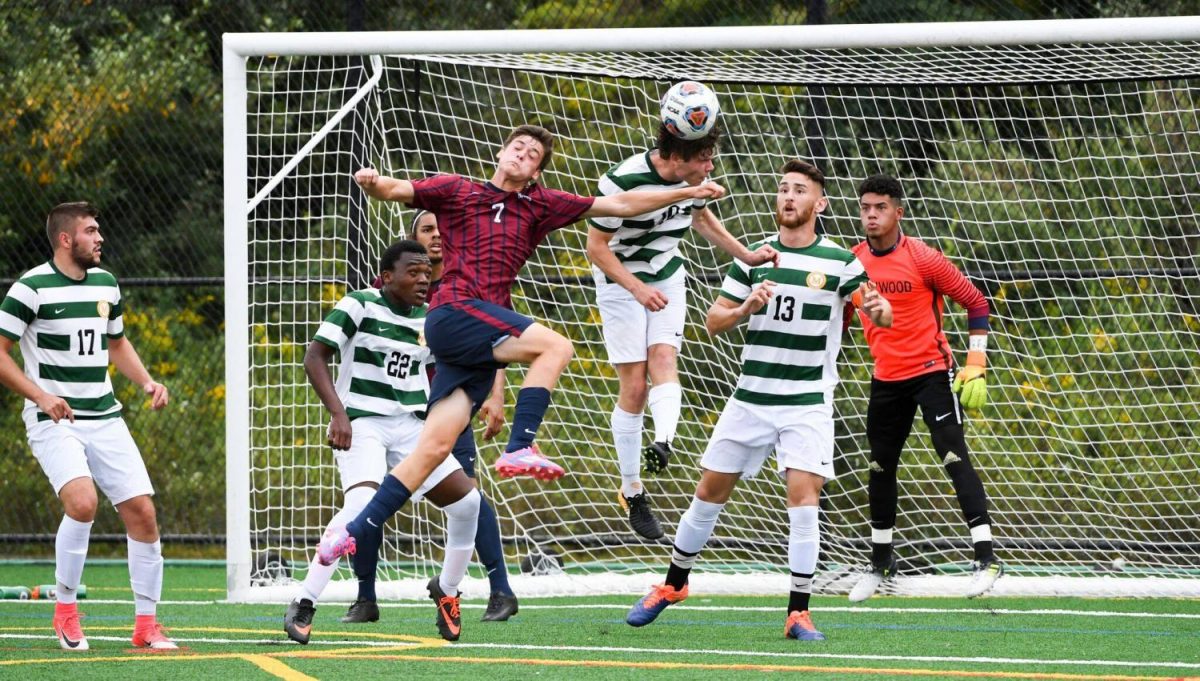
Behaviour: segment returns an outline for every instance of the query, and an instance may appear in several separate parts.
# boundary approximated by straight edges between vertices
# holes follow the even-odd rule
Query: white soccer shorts
[[[32,450],[57,495],[65,484],[76,478],[90,477],[114,506],[137,496],[154,494],[154,490],[139,450],[122,417],[105,419],[68,421],[64,419],[56,423],[48,420],[35,423],[27,429],[27,436]]]
[[[603,323],[603,334],[609,361],[612,365],[647,361],[647,347],[657,344],[672,345],[677,351],[682,347],[687,295],[685,272],[681,269],[663,281],[648,284],[666,294],[669,302],[665,308],[656,312],[651,312],[638,302],[629,291],[614,282],[597,285],[597,303]]]
[[[335,457],[338,467],[343,491],[363,482],[380,484],[388,472],[411,453],[425,423],[409,412],[393,417],[361,417],[351,421],[352,433],[351,447],[347,450],[335,450]],[[412,496],[413,500],[417,500],[456,470],[461,470],[461,464],[449,454]]]
[[[739,473],[746,479],[754,477],[774,451],[778,470],[782,474],[789,468],[821,475],[828,480],[836,477],[833,461],[834,445],[834,427],[832,406],[828,404],[808,406],[763,406],[730,399],[720,417],[701,461],[701,467],[721,473]]]

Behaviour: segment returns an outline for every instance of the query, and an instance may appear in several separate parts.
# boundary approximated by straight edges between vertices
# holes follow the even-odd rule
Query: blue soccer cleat
[[[627,624],[636,627],[644,626],[654,621],[657,617],[667,606],[685,600],[688,595],[688,585],[679,590],[665,584],[653,586],[650,593],[640,599],[629,612],[626,619]]]
[[[804,611],[794,611],[790,612],[785,626],[785,638],[804,641],[823,641],[827,638],[819,631],[815,627],[811,619],[810,612],[806,610]]]

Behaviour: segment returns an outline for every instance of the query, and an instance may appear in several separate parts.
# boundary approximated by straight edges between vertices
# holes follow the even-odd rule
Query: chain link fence
[[[159,518],[170,554],[218,553],[224,538],[224,399],[222,273],[221,37],[224,32],[778,25],[1003,20],[1200,14],[1200,0],[1013,0],[809,0],[795,3],[766,0],[494,0],[486,3],[341,0],[281,0],[66,1],[5,3],[0,9],[0,156],[0,275],[6,287],[23,272],[50,258],[43,227],[47,211],[58,202],[88,199],[99,206],[106,241],[104,265],[122,281],[128,334],[153,374],[172,389],[173,404],[166,413],[151,413],[135,386],[116,376],[113,381],[158,491]],[[0,534],[14,552],[46,555],[62,511],[24,440],[20,398],[7,389],[0,394],[0,425],[8,435],[0,444]],[[95,539],[125,542],[116,514],[100,513]]]

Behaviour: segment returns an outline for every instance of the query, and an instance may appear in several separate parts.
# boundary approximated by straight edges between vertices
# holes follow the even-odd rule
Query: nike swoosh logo
[[[70,648],[75,649],[80,645],[80,641],[74,641],[70,639],[64,634],[60,633],[61,640]]]
[[[294,625],[294,629],[300,634],[307,637],[310,633],[312,626],[311,624],[306,626],[300,626]]]
[[[823,461],[819,464],[823,466],[828,465],[832,462],[829,461]]]
[[[460,634],[460,626],[454,623],[451,617],[451,611],[449,607],[445,605],[438,605],[442,612],[444,621],[451,634],[457,636]]]
[[[369,516],[366,520],[367,524],[371,525],[373,527],[377,528],[379,527],[376,523],[375,524]]]
[[[947,414],[940,415],[936,417],[935,416],[935,421],[939,422],[944,419],[950,416],[952,414],[950,413],[945,413]]]
[[[523,431],[527,434],[532,435],[536,435],[536,432],[527,428]]]
[[[56,308],[54,311],[55,314],[60,314],[66,310],[66,308]]]

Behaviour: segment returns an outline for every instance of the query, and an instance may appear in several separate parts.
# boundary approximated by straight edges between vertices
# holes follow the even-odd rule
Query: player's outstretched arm
[[[773,247],[765,245],[754,251],[750,250],[729,233],[720,220],[705,206],[704,208],[694,209],[692,215],[694,229],[705,239],[731,256],[752,267],[768,263],[778,266],[779,254]]]
[[[380,175],[374,168],[362,168],[354,174],[355,181],[369,197],[379,200],[394,201],[406,203],[412,201],[415,195],[411,181]]]
[[[318,340],[312,340],[307,348],[303,362],[305,371],[314,390],[324,406],[329,410],[331,417],[327,438],[331,446],[337,450],[344,450],[349,448],[352,442],[350,421],[343,404],[337,394],[329,364],[334,354],[334,348]]]
[[[14,342],[6,336],[0,336],[0,383],[29,400],[33,401],[43,413],[47,414],[55,423],[64,418],[74,423],[74,413],[64,399],[46,392],[40,388],[27,377],[11,355]]]
[[[153,380],[130,341],[124,335],[116,338],[109,338],[109,359],[119,372],[135,384],[141,387],[144,392],[151,397],[151,410],[160,410],[169,403],[169,393],[166,386]]]
[[[725,189],[714,181],[695,186],[691,186],[667,191],[639,192],[623,192],[610,196],[597,196],[590,209],[580,217],[586,218],[609,217],[632,217],[660,209],[672,204],[691,199],[717,199],[725,194]]]
[[[740,303],[722,296],[717,297],[708,312],[705,323],[707,331],[712,335],[723,333],[733,328],[744,319],[763,308],[772,296],[775,283],[769,280],[765,280],[755,288],[748,297]]]

